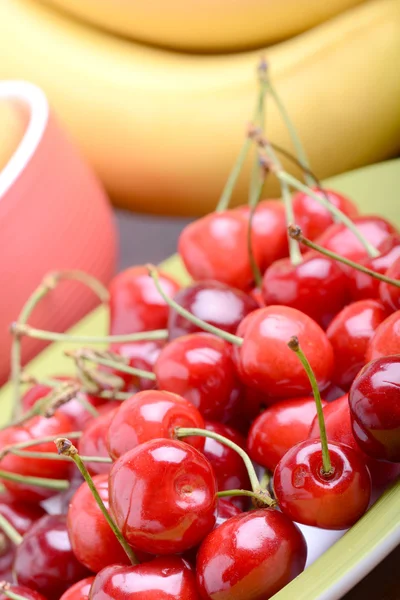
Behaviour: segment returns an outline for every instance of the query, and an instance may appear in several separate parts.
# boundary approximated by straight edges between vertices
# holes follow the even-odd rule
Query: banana
[[[144,212],[196,215],[213,209],[241,144],[249,117],[252,113],[256,95],[255,68],[261,52],[255,51],[226,55],[204,56],[174,53],[137,44],[80,24],[33,0],[0,0],[0,78],[27,78],[44,88],[55,110],[101,178],[116,204]],[[361,5],[302,35],[269,48],[267,54],[275,84],[297,127],[315,172],[322,178],[391,157],[400,150],[400,79],[398,75],[398,59],[400,55],[400,0],[375,0]],[[289,137],[274,106],[267,102],[267,134],[272,141],[289,148]],[[246,201],[249,160],[234,196],[234,202]],[[270,177],[269,194],[278,194],[277,183]]]
[[[87,22],[143,42],[174,49],[199,52],[224,51],[235,51],[268,45],[301,33],[366,0],[270,0],[266,1],[254,0],[203,0],[199,2],[189,2],[185,0],[146,0],[110,0],[99,2],[99,0],[42,0],[48,4],[56,6]]]

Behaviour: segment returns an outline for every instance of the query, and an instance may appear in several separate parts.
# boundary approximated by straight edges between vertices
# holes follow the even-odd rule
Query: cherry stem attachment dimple
[[[4,517],[4,515],[0,514],[0,528],[4,533],[15,545],[19,545],[23,539],[19,532],[15,528],[10,522],[9,520]]]
[[[263,506],[267,506],[271,508],[277,505],[276,501],[272,500],[268,493],[264,490],[260,490],[259,492],[254,492],[249,490],[241,489],[233,489],[231,490],[226,490],[217,492],[217,497],[221,498],[228,497],[233,497],[244,496],[252,498],[258,507]]]
[[[11,600],[27,600],[26,597],[21,595],[14,592],[10,589],[10,583],[3,581],[1,582],[0,583],[0,594]]]
[[[385,275],[368,268],[345,257],[339,255],[319,245],[303,236],[300,227],[293,225],[288,227],[289,235],[306,246],[320,253],[333,260],[340,262],[345,265],[388,284],[398,287],[400,287],[400,280],[396,280],[388,277]]]
[[[242,346],[243,340],[241,337],[231,334],[196,317],[177,303],[165,293],[160,284],[157,269],[154,265],[147,265],[149,275],[153,280],[157,290],[168,305],[175,310],[178,314],[205,331],[213,334],[223,339],[228,342],[238,346]]]
[[[332,467],[330,459],[325,423],[321,398],[317,382],[311,366],[308,360],[300,346],[298,338],[294,336],[288,341],[288,347],[297,355],[305,370],[311,385],[316,407],[320,433],[323,466],[322,471],[324,475],[330,475],[332,472]]]
[[[236,452],[241,457],[245,464],[249,477],[252,489],[255,494],[259,494],[262,490],[255,470],[251,460],[246,452],[238,445],[231,440],[215,432],[198,428],[189,428],[179,427],[175,429],[175,436],[178,438],[182,438],[196,436],[204,437],[213,439],[230,448]],[[273,501],[268,494],[269,500],[266,499],[264,503],[272,506]]]
[[[58,453],[68,456],[74,461],[81,474],[85,480],[97,503],[103,515],[118,541],[128,557],[132,565],[137,565],[139,562],[132,548],[127,542],[105,506],[90,475],[85,466],[75,446],[73,446],[72,442],[66,438],[59,438],[54,441],[56,445]]]

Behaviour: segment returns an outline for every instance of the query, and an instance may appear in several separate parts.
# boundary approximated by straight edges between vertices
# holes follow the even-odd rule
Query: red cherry
[[[90,600],[200,600],[196,587],[195,577],[188,563],[176,556],[157,557],[150,562],[130,567],[119,565],[113,565],[102,570],[95,578],[90,595]]]
[[[276,593],[304,570],[307,553],[306,542],[298,527],[283,514],[274,509],[252,510],[230,519],[207,536],[201,545],[197,557],[197,583],[202,598],[212,600],[225,598],[231,600],[266,600]]]
[[[361,264],[378,273],[385,274],[387,270],[400,256],[400,236],[397,234],[388,236],[378,248],[380,252],[379,256],[375,258],[366,258],[361,261]],[[380,298],[379,291],[380,281],[374,277],[355,269],[351,269],[348,273],[348,285],[351,296],[353,300],[357,300],[371,298]]]
[[[242,510],[238,506],[232,502],[232,499],[222,498],[218,498],[216,513],[216,520],[214,529],[218,527],[232,517],[242,514]]]
[[[246,467],[242,458],[234,450],[219,442],[211,438],[205,438],[205,441],[203,453],[212,465],[216,478],[218,490],[221,491],[235,489],[250,489],[250,483]],[[233,428],[220,423],[206,422],[206,429],[228,438],[239,446],[244,449],[246,444],[244,437]],[[243,502],[243,498],[232,498],[233,503],[242,506]]]
[[[134,368],[152,372],[155,363],[165,343],[163,340],[149,340],[130,343],[118,344],[114,344],[110,345],[110,351],[114,352],[124,357],[129,359],[128,365]],[[139,389],[141,390],[154,389],[154,382],[146,378],[133,376],[127,373],[123,373],[117,369],[107,369],[105,370],[114,374],[123,379],[125,383],[123,390],[135,392]]]
[[[240,378],[246,385],[257,389],[273,398],[280,398],[310,394],[311,388],[307,375],[300,362],[287,345],[288,340],[293,336],[297,336],[315,374],[320,390],[328,385],[333,369],[333,350],[325,334],[318,324],[305,314],[291,307],[279,306],[269,306],[248,315],[242,322],[238,329],[237,335],[243,337],[243,343],[241,347],[235,347],[233,353]]]
[[[239,401],[240,393],[240,384],[237,378],[234,365],[231,356],[231,345],[223,340],[213,335],[204,333],[195,333],[175,339],[164,347],[159,356],[154,368],[159,388],[181,395],[192,403],[205,418],[220,421],[226,421],[232,416]]]
[[[78,444],[79,453],[84,456],[109,457],[107,442],[107,438],[108,430],[112,420],[118,409],[108,410],[105,414],[100,415],[90,423],[84,430]],[[111,463],[91,462],[85,463],[88,470],[92,475],[107,474],[111,471]]]
[[[316,405],[313,397],[304,397],[284,400],[277,404],[269,407],[256,418],[249,432],[247,440],[247,450],[251,459],[268,469],[273,471],[280,460],[291,447],[307,438],[311,424],[316,414]],[[323,407],[327,402],[322,402]]]
[[[40,505],[27,504],[15,498],[10,494],[4,492],[0,494],[0,514],[4,516],[21,535],[24,535],[33,524],[46,513]]]
[[[72,586],[61,596],[60,600],[89,600],[89,594],[93,583],[95,578],[93,577],[88,577],[80,581],[79,581]]]
[[[169,308],[156,289],[154,283],[148,274],[148,269],[143,266],[137,266],[125,270],[114,277],[109,286],[110,296],[110,332],[115,335],[162,329],[166,327]],[[159,272],[160,284],[162,288],[168,296],[174,296],[180,286],[174,279],[165,273]]]
[[[19,595],[28,600],[47,600],[44,596],[37,592],[27,587],[18,585],[10,585],[9,591]],[[9,597],[4,594],[0,592],[0,600],[8,600]]]
[[[77,559],[73,553],[67,531],[66,519],[65,515],[46,515],[36,522],[27,533],[17,548],[14,564],[14,570],[17,581],[21,584],[43,593],[50,600],[59,600],[61,594],[65,591],[74,583],[88,575],[88,571]]]
[[[366,357],[366,362],[382,357],[390,355],[400,354],[400,310],[399,310],[389,316],[379,325],[369,343],[367,348]]]
[[[328,448],[333,471],[331,474],[323,474],[321,442],[317,440],[305,440],[290,449],[278,464],[274,472],[273,483],[276,498],[282,511],[290,518],[297,522],[326,529],[346,529],[355,523],[365,512],[369,503],[371,492],[371,477],[364,461],[354,450],[344,444],[328,443]]]
[[[328,227],[334,223],[333,217],[329,210],[320,204],[312,197],[302,192],[294,194],[292,200],[295,217],[295,222],[302,230],[303,235],[307,238],[313,240],[325,232]],[[332,190],[324,189],[323,192],[317,187],[311,188],[317,195],[327,199],[333,205],[341,210],[341,211],[352,219],[358,216],[359,212],[357,207],[351,200],[337,192]]]
[[[262,272],[271,264],[275,261],[288,255],[287,228],[285,210],[281,200],[264,200],[259,202],[253,215],[252,222],[251,237],[254,250],[259,259],[259,266]],[[235,210],[249,219],[250,212],[249,205],[237,207]]]
[[[237,211],[228,210],[217,213],[211,213],[187,225],[181,233],[178,243],[178,251],[190,275],[196,280],[216,280],[231,286],[245,290],[252,284],[253,278],[248,249],[248,220],[246,216]],[[260,263],[260,248],[253,243],[253,251],[256,261]]]
[[[381,487],[385,486],[394,480],[400,473],[400,465],[396,465],[392,463],[379,461],[368,456],[361,450],[356,441],[353,434],[351,424],[350,410],[347,393],[345,395],[326,405],[323,410],[327,437],[329,441],[347,445],[360,455],[366,464],[370,472],[373,486],[377,487]],[[320,438],[320,433],[319,426],[317,417],[315,417],[311,426],[308,438]]]
[[[345,274],[338,264],[324,256],[309,252],[303,256],[303,262],[297,265],[293,265],[288,257],[275,262],[267,269],[264,275],[262,288],[265,305],[286,305],[297,309],[313,318],[321,327],[326,328],[332,319],[341,309],[345,305],[347,297],[347,282]]]
[[[330,250],[355,262],[359,262],[368,257],[367,253],[364,247],[351,230],[345,225],[341,223],[334,223],[315,241],[320,245]],[[396,228],[384,218],[375,216],[363,216],[354,218],[354,223],[362,234],[373,246],[378,247],[392,234],[397,233]]]
[[[76,492],[71,501],[68,513],[68,532],[73,552],[79,561],[90,570],[96,573],[109,565],[117,562],[123,564],[130,564],[129,560],[110,527],[95,500],[87,484],[83,483]],[[109,508],[108,475],[96,475],[93,479],[96,488],[107,509]]]
[[[174,299],[177,303],[196,317],[227,332],[234,334],[241,320],[249,313],[258,308],[256,301],[244,292],[216,281],[205,281],[195,283],[179,291]],[[180,315],[171,307],[168,322],[169,339],[171,340],[187,334],[204,331]]]
[[[400,355],[383,357],[367,364],[358,375],[352,384],[349,394],[349,403],[354,437],[361,449],[374,458],[396,462],[400,462]]]
[[[0,448],[22,442],[52,435],[56,438],[62,434],[71,431],[71,423],[69,417],[57,411],[51,418],[45,418],[40,416],[32,418],[22,425],[13,427],[8,427],[0,432]],[[44,459],[27,458],[7,453],[1,461],[1,470],[26,476],[33,476],[56,479],[68,478],[71,472],[71,464],[66,461],[59,461]],[[22,483],[5,480],[1,482],[11,492],[13,496],[26,502],[36,502],[54,495],[54,490],[43,488]],[[38,452],[49,452],[56,453],[54,442],[49,442],[35,445],[34,450]]]
[[[358,372],[366,362],[365,356],[369,342],[380,324],[386,319],[387,313],[383,304],[373,299],[357,301],[345,307],[333,320],[327,330],[327,336],[332,345],[335,359],[335,368],[332,380],[344,390],[348,390]]]
[[[214,512],[216,507],[216,483],[211,465],[201,453],[186,443],[173,440],[161,439],[150,441],[140,445],[121,456],[114,465],[110,474],[110,506],[118,526],[125,538],[134,548],[155,554],[167,554],[181,552],[198,544],[213,527],[215,522]]]
[[[12,569],[15,555],[16,546],[0,531],[0,581],[14,582],[14,578]]]
[[[108,430],[107,439],[108,450],[111,457],[115,459],[142,443],[157,438],[174,438],[176,427],[204,428],[204,419],[196,408],[187,400],[176,394],[164,391],[153,390],[140,392],[123,402],[120,407],[114,415]],[[201,450],[204,446],[204,439],[197,436],[190,438],[185,438],[186,442]]]
[[[379,288],[379,294],[382,301],[387,308],[392,311],[400,310],[400,287],[397,287],[392,284],[381,282]],[[400,281],[400,253],[399,256],[388,269],[385,274],[389,278]]]

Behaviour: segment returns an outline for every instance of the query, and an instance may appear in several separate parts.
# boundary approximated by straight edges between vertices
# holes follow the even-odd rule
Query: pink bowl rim
[[[0,201],[14,184],[28,164],[38,147],[45,131],[49,118],[49,104],[45,94],[38,86],[26,81],[11,80],[9,81],[0,81],[0,99],[16,100],[26,105],[29,110],[29,122],[23,137],[18,146],[6,165],[0,172]]]

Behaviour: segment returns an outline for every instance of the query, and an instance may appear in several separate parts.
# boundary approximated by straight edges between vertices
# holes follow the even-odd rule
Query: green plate
[[[400,543],[400,480],[381,497],[358,523],[299,576],[295,580],[274,596],[274,600],[335,600],[343,595],[361,579],[393,549]],[[400,191],[400,159],[361,169],[329,180],[324,183],[352,197],[357,203],[363,213],[378,214],[384,216],[400,225],[399,195]],[[48,347],[26,367],[26,371],[40,378],[50,374],[65,373],[72,373],[71,361],[63,356],[64,350],[73,348],[74,344],[54,343]],[[69,331],[76,335],[105,335],[107,326],[106,310],[100,308],[93,311]],[[184,282],[190,279],[176,255],[163,262],[162,268]],[[0,391],[0,422],[6,422],[11,412],[11,389],[8,383]],[[76,344],[77,348],[83,344]]]

